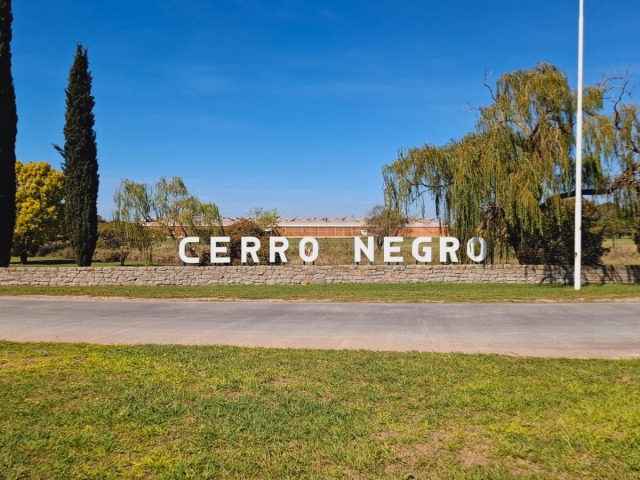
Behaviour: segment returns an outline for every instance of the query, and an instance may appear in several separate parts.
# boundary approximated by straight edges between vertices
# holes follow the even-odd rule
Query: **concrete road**
[[[456,352],[559,357],[640,357],[640,303],[572,304],[365,304],[254,302],[208,302],[59,299],[0,297],[0,339],[26,341],[87,342],[105,344],[219,344],[266,347]]]

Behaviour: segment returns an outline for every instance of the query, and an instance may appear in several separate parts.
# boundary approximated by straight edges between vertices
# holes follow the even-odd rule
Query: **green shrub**
[[[243,218],[237,221],[232,225],[225,227],[224,231],[225,235],[230,237],[229,250],[229,254],[232,266],[241,264],[241,237],[247,237],[251,236],[259,239],[261,245],[258,251],[259,264],[269,264],[269,237],[278,235],[277,231],[272,230],[266,231],[255,221],[251,219]],[[276,264],[282,264],[280,257],[276,257]],[[250,256],[249,256],[247,264],[254,264]]]
[[[557,264],[572,265],[574,261],[574,235],[575,201],[567,200],[562,203],[559,218],[549,211],[543,216],[542,231],[532,233],[524,235],[518,258],[521,264],[544,264],[553,265]],[[602,265],[602,256],[610,250],[603,246],[604,236],[604,230],[598,222],[599,215],[596,203],[589,201],[584,201],[582,211],[582,265]]]

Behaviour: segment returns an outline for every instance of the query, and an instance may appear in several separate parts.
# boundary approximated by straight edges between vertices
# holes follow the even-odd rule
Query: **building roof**
[[[364,228],[366,225],[366,219],[363,217],[351,217],[307,217],[303,218],[297,217],[282,217],[279,223],[279,227],[343,227]],[[408,228],[422,228],[426,227],[437,228],[440,226],[440,222],[432,218],[423,218],[415,217],[409,219]],[[223,218],[223,225],[231,225],[238,218],[232,217]]]
[[[278,227],[341,227],[362,228],[366,228],[366,218],[349,216],[351,217],[307,217],[303,218],[297,217],[281,217]],[[411,217],[406,226],[408,228],[440,228],[440,222],[436,219],[423,217]],[[222,222],[222,226],[229,226],[246,217],[223,217]],[[149,222],[144,222],[145,226],[158,226],[159,224],[156,220]]]

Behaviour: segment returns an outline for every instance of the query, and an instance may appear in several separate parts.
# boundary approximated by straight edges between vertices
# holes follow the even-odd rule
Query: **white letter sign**
[[[259,259],[257,253],[261,245],[260,240],[256,237],[241,237],[241,263],[247,263],[247,254],[250,254],[252,259],[254,263],[259,264]]]
[[[450,255],[452,263],[458,263],[457,251],[459,248],[460,244],[459,240],[453,237],[440,237],[440,263],[446,263],[448,254]]]
[[[317,259],[319,252],[319,247],[318,243],[316,239],[311,237],[305,237],[300,240],[299,249],[299,255],[303,262],[313,262]],[[307,243],[311,245],[311,250],[308,256],[306,247]]]
[[[210,237],[210,258],[212,264],[219,264],[230,263],[230,256],[218,257],[217,254],[220,253],[224,254],[228,253],[227,246],[218,246],[217,243],[226,243],[230,242],[230,237],[226,236],[227,237]]]
[[[431,243],[432,239],[431,237],[417,237],[412,243],[412,255],[417,262],[431,263],[432,259],[432,248],[429,246],[423,246],[420,251],[420,246],[424,243]]]
[[[287,263],[286,251],[289,246],[289,240],[285,237],[269,237],[270,245],[269,260],[271,263],[275,263],[276,254],[279,255],[283,263]]]
[[[374,246],[373,237],[367,237],[367,245],[365,246],[361,238],[355,236],[354,241],[354,260],[357,264],[361,262],[362,252],[372,264],[374,260]]]
[[[180,241],[179,246],[179,257],[181,261],[187,264],[195,264],[199,263],[199,258],[195,257],[186,257],[186,245],[189,243],[198,243],[201,239],[198,237],[185,237]]]
[[[472,261],[477,262],[481,262],[486,258],[487,254],[487,246],[486,242],[483,238],[479,237],[472,237],[467,243],[467,255]],[[475,245],[480,244],[480,252],[477,256],[475,253]]]
[[[400,253],[402,247],[393,245],[395,243],[403,243],[403,237],[384,237],[383,244],[383,248],[384,262],[394,262],[398,263],[403,262],[403,256],[395,256],[391,254],[395,253]]]

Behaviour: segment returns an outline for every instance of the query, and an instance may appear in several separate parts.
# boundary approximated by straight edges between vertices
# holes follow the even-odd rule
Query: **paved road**
[[[362,304],[259,302],[200,302],[56,299],[1,297],[0,302],[0,339],[19,341],[87,342],[105,344],[154,343],[163,344],[223,344],[245,346],[304,348],[392,350],[399,351],[477,352],[535,356],[566,357],[640,357],[640,303],[572,304]]]

